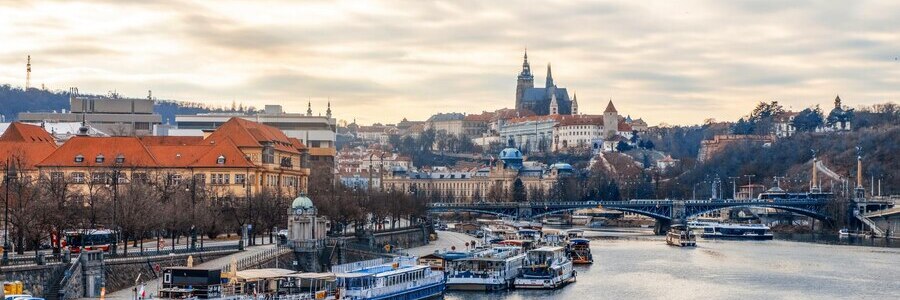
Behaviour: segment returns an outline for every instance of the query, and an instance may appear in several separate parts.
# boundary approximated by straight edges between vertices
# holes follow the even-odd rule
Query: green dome
[[[299,209],[297,208],[308,209],[314,207],[313,203],[310,198],[309,198],[304,195],[301,195],[299,196],[293,200],[292,205],[291,204],[292,209]]]

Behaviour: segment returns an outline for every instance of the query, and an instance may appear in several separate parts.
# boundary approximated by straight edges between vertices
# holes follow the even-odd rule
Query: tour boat
[[[396,257],[392,258],[377,259],[333,266],[332,271],[336,276],[339,289],[337,299],[359,300],[368,299],[403,299],[414,300],[442,296],[445,288],[445,279],[442,272],[433,271],[430,267],[416,264],[416,257]]]
[[[473,257],[461,259],[451,262],[446,275],[446,283],[447,289],[456,290],[466,290],[489,291],[503,290],[512,287],[514,279],[518,276],[525,258],[525,255],[520,247],[506,246],[508,247],[493,247],[488,255],[480,257]]]
[[[683,247],[696,247],[696,239],[695,235],[687,226],[683,225],[673,225],[668,231],[666,237],[666,243],[669,245]]]
[[[573,215],[571,218],[571,222],[574,226],[575,225],[583,226],[588,224],[592,221],[593,217],[592,216],[584,215]]]
[[[572,260],[573,264],[592,264],[593,260],[591,251],[590,246],[590,240],[583,238],[574,238],[569,240],[568,251],[569,258]]]
[[[525,261],[520,273],[513,283],[516,288],[535,289],[554,289],[565,285],[575,280],[575,273],[572,262],[567,256],[564,247],[542,247],[527,252]]]
[[[711,224],[711,225],[704,227],[700,237],[707,239],[726,239],[749,240],[772,240],[773,236],[769,227],[761,224]]]

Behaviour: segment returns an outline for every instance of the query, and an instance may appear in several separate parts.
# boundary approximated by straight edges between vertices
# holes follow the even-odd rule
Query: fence
[[[243,258],[236,260],[236,266],[237,270],[243,270],[259,266],[271,260],[276,259],[280,256],[291,252],[291,249],[286,247],[274,247],[276,248],[267,249]],[[230,271],[231,266],[230,264],[221,269],[222,273]]]
[[[58,286],[57,299],[64,300],[79,298],[83,297],[82,274],[82,270],[81,255],[79,255],[65,272],[62,279],[59,281]]]

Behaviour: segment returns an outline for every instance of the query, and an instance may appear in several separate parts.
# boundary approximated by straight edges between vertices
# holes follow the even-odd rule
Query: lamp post
[[[14,164],[10,164],[9,158],[7,158],[7,163],[6,174],[4,178],[5,196],[4,224],[4,241],[2,259],[2,265],[7,265],[9,259],[8,254],[10,246],[9,241],[9,232],[8,228],[9,222],[9,186],[13,180],[17,179],[17,171]]]
[[[196,185],[196,181],[197,177],[192,171],[192,181],[190,190],[191,194],[191,222],[192,222],[190,230],[191,237],[190,246],[190,251],[195,251],[196,249],[197,236],[196,227],[194,223],[196,219],[195,216],[195,207]]]
[[[111,246],[111,251],[112,255],[117,255],[117,247],[119,240],[119,230],[117,220],[118,205],[117,204],[117,188],[119,177],[119,169],[114,169],[111,175],[111,188],[113,193],[113,218],[112,220],[113,224],[112,228],[114,232],[113,233],[114,240]],[[108,184],[107,187],[110,187]]]
[[[756,176],[752,174],[748,174],[750,175],[743,175],[748,178],[748,200],[753,198],[753,193],[752,178]]]

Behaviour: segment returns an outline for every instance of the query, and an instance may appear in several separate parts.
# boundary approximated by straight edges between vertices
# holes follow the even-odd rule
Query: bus
[[[108,252],[112,244],[116,243],[116,232],[111,230],[103,229],[89,229],[85,230],[80,230],[66,231],[62,246],[67,249],[72,253],[79,253],[86,250],[101,250],[105,252]]]

